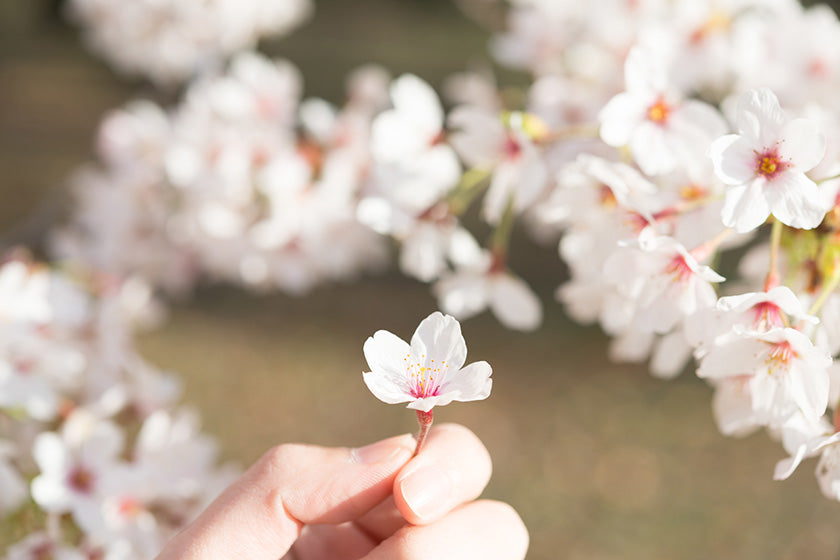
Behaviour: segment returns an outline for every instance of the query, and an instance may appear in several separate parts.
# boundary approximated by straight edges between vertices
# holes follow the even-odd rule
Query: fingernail
[[[391,459],[405,449],[404,446],[400,445],[392,439],[388,439],[371,444],[360,448],[355,448],[350,452],[355,462],[365,464],[371,464],[380,462]]]
[[[404,499],[409,508],[420,518],[426,521],[432,521],[447,512],[450,508],[450,501],[453,491],[453,486],[450,478],[443,470],[431,465],[427,465],[419,468],[404,478],[400,483],[400,488]]]

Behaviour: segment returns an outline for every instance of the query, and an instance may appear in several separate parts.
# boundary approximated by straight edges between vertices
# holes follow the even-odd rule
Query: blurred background
[[[495,474],[484,496],[508,501],[521,513],[532,534],[531,559],[739,558],[744,559],[840,558],[840,506],[821,497],[809,462],[784,484],[772,481],[773,466],[785,452],[763,432],[739,441],[720,436],[711,417],[711,390],[689,372],[669,383],[652,378],[643,367],[617,366],[606,359],[607,340],[598,330],[571,323],[551,295],[564,276],[554,247],[538,247],[519,238],[512,266],[534,285],[546,305],[546,323],[534,334],[508,332],[486,313],[463,324],[470,360],[488,360],[494,368],[495,389],[488,401],[442,408],[437,420],[465,423],[484,440],[495,460]],[[141,351],[150,361],[184,376],[185,400],[201,412],[206,430],[218,437],[223,458],[248,465],[270,446],[291,441],[354,446],[415,429],[414,414],[400,407],[384,405],[371,396],[361,381],[363,341],[377,329],[387,329],[406,339],[435,305],[427,287],[392,273],[350,284],[319,288],[306,297],[256,296],[232,287],[203,285],[191,300],[175,304],[165,327],[140,337]],[[82,47],[77,30],[63,20],[59,0],[1,0],[0,17],[0,239],[37,244],[49,223],[61,217],[66,176],[91,157],[94,133],[104,112],[138,96],[168,101],[142,83],[122,80]],[[306,93],[340,102],[346,72],[363,63],[379,62],[396,74],[413,71],[436,86],[449,74],[486,61],[487,32],[462,15],[451,0],[317,0],[315,18],[288,37],[264,43],[262,51],[291,59],[305,75]],[[502,83],[518,80],[516,74],[504,73]],[[0,551],[7,545],[0,530]]]

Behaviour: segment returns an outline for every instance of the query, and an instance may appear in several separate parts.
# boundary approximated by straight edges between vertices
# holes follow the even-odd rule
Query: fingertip
[[[504,558],[517,559],[525,559],[530,543],[530,536],[527,527],[518,512],[510,505],[504,502],[492,500],[481,500],[475,503],[478,504],[483,508],[487,515],[495,519],[498,526],[505,527],[508,534],[506,535],[505,544],[509,549],[508,554],[503,556]]]
[[[449,423],[434,427],[421,453],[411,459],[399,473],[394,482],[394,502],[405,520],[414,525],[423,525],[431,523],[444,516],[455,507],[480,495],[490,478],[492,467],[489,452],[475,434],[464,426]]]
[[[398,509],[406,520],[412,524],[419,525],[431,523],[448,513],[456,504],[454,500],[455,494],[455,488],[450,476],[446,471],[433,464],[422,464],[399,477],[395,482],[394,499]]]

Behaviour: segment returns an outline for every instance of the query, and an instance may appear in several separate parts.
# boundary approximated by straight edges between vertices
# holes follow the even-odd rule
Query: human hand
[[[359,449],[331,448],[293,444],[282,445],[270,450],[165,547],[158,560],[200,560],[241,558],[251,560],[428,560],[522,560],[528,548],[528,533],[517,513],[505,503],[476,499],[490,479],[491,463],[487,450],[472,432],[456,424],[446,424],[432,429],[422,453],[411,458],[415,441],[408,435],[393,437]]]

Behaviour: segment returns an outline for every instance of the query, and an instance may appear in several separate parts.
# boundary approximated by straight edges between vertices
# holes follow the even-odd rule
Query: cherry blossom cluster
[[[310,14],[312,7],[310,0],[134,0],[127,2],[116,0],[71,0],[68,5],[69,15],[83,27],[90,48],[105,58],[121,73],[132,76],[144,76],[159,85],[167,86],[180,83],[194,75],[199,68],[216,66],[233,53],[253,48],[261,37],[284,34],[301,23]]]
[[[4,558],[11,560],[38,558],[84,559],[153,558],[165,541],[191,519],[235,476],[233,469],[217,467],[215,442],[199,431],[196,413],[177,405],[180,383],[170,374],[158,370],[140,358],[132,346],[133,324],[143,320],[149,293],[130,284],[119,284],[103,278],[73,278],[16,254],[0,264],[0,523],[7,525],[20,518],[43,519],[40,528],[27,524],[32,533],[6,550]]]
[[[817,474],[821,489],[829,498],[840,499],[837,422],[832,419],[840,391],[832,358],[840,352],[837,309],[840,261],[837,213],[838,132],[836,89],[840,84],[840,59],[825,46],[840,43],[840,23],[826,5],[805,9],[796,2],[741,0],[685,2],[596,1],[583,9],[568,2],[515,1],[507,31],[497,36],[493,47],[499,59],[529,71],[535,79],[528,93],[528,109],[551,130],[542,157],[555,176],[544,203],[537,203],[536,222],[562,232],[558,248],[571,276],[556,294],[569,313],[582,322],[597,322],[612,337],[611,354],[618,359],[649,362],[653,373],[666,378],[679,374],[692,359],[698,375],[714,387],[713,411],[723,434],[738,436],[763,428],[779,439],[791,457],[778,463],[775,478],[786,478],[805,457],[820,455]],[[745,246],[728,282],[719,273],[723,252]],[[594,125],[595,132],[590,139],[569,138]]]
[[[431,286],[442,311],[462,320],[488,309],[508,328],[531,331],[541,323],[543,305],[525,280],[510,267],[511,233],[518,224],[538,240],[556,242],[570,275],[556,296],[575,320],[598,323],[612,339],[610,353],[617,359],[650,363],[653,374],[672,378],[691,364],[714,388],[713,411],[722,433],[737,436],[763,429],[781,441],[789,456],[777,465],[775,476],[784,479],[807,457],[820,456],[816,474],[824,494],[840,501],[840,423],[832,418],[840,395],[833,360],[840,352],[840,216],[840,108],[835,93],[840,87],[840,22],[827,6],[804,8],[795,0],[594,0],[586,3],[551,0],[512,0],[508,25],[491,43],[496,59],[530,73],[532,82],[523,95],[511,95],[486,74],[463,73],[446,84],[452,106],[448,112],[432,86],[412,74],[390,79],[383,71],[368,67],[351,76],[346,104],[339,109],[322,100],[300,100],[301,80],[291,64],[243,53],[223,73],[208,73],[190,85],[180,104],[169,112],[143,101],[108,116],[99,133],[99,162],[76,175],[77,209],[69,225],[55,235],[55,250],[65,259],[156,288],[183,292],[204,275],[259,288],[301,293],[322,281],[339,279],[380,266],[388,251],[379,234],[396,240],[402,272]],[[474,207],[482,223],[475,227],[463,217]],[[488,230],[486,243],[470,230]]]
[[[79,170],[72,182],[79,208],[70,223],[53,237],[56,256],[121,277],[133,275],[169,292],[184,292],[202,275],[260,289],[278,289],[298,295],[325,279],[338,280],[381,265],[388,253],[382,239],[354,218],[363,176],[367,176],[370,117],[384,101],[385,76],[377,68],[363,68],[350,78],[348,103],[340,110],[320,99],[300,100],[300,75],[288,62],[274,62],[251,52],[236,56],[226,73],[209,75],[188,87],[181,105],[169,112],[147,101],[137,101],[105,117],[98,138],[99,163]]]

